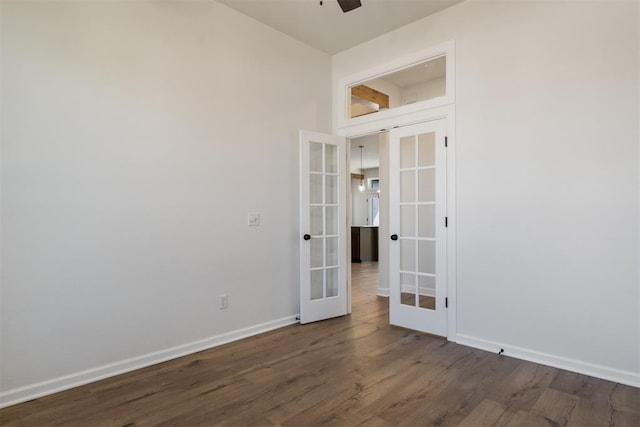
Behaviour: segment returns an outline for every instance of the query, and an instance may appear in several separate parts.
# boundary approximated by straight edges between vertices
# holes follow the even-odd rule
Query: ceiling
[[[361,173],[360,145],[363,145],[362,154],[362,169],[374,168],[379,166],[379,158],[378,147],[379,135],[378,133],[350,139],[351,149],[351,162],[350,169],[352,173]]]
[[[464,0],[362,0],[362,7],[343,14],[336,0],[323,0],[323,5],[320,5],[320,0],[218,0],[219,2],[322,51],[332,55],[340,52],[412,22],[435,13]]]

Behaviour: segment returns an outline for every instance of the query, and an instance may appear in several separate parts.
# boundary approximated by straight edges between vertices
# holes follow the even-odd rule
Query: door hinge
[[[445,147],[448,147],[448,138],[449,137],[445,136]]]
[[[448,308],[448,297],[445,297],[445,308]]]
[[[448,217],[445,217],[445,227],[448,227]]]

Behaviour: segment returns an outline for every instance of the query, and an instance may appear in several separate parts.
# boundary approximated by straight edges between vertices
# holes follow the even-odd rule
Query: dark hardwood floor
[[[443,339],[388,326],[388,299],[376,297],[377,263],[353,264],[353,315],[312,324],[292,326],[0,410],[0,425],[37,425],[117,426],[150,425],[183,426],[212,425],[257,426],[262,425],[309,426],[320,425],[357,426],[435,425],[496,426],[640,426],[640,389],[494,354],[447,342]]]

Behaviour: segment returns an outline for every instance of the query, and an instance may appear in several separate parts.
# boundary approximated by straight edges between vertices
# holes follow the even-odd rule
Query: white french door
[[[447,315],[446,311],[447,279],[446,193],[447,185],[445,133],[447,121],[439,120],[393,129],[389,133],[390,199],[390,305],[390,324],[442,336],[447,336]]]
[[[348,309],[346,258],[346,143],[344,138],[315,132],[300,131],[300,323],[307,323],[347,314]]]

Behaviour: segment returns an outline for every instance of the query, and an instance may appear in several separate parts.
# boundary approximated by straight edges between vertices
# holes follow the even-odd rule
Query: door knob
[[[310,240],[311,238],[312,237],[308,234],[304,234],[303,239],[306,240]]]
[[[393,234],[390,236],[391,240],[395,241],[398,240],[398,236],[397,234]]]

